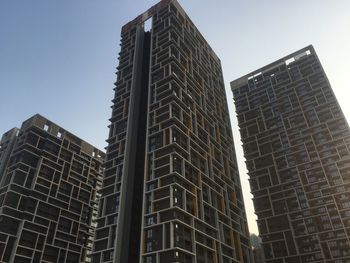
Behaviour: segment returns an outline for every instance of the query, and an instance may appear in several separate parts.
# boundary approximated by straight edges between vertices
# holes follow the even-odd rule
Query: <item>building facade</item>
[[[106,157],[105,170],[98,224],[94,243],[93,262],[138,262],[142,263],[189,262],[208,263],[251,262],[249,235],[235,154],[225,91],[220,60],[176,1],[166,0],[154,6],[122,28],[119,62]]]
[[[236,80],[231,83],[249,177],[255,209],[258,219],[258,226],[264,249],[266,262],[296,263],[301,262],[350,262],[350,133],[349,126],[332,90],[332,89],[313,47],[309,46]]]
[[[11,154],[12,150],[18,134],[19,130],[18,128],[14,128],[3,134],[0,143],[0,187],[1,185],[2,178],[4,174],[4,170],[5,170]]]
[[[72,263],[91,262],[90,254],[91,254],[94,231],[92,219],[97,212],[97,189],[101,187],[102,179],[104,153],[38,114],[23,122],[21,129],[15,128],[4,134],[0,142],[0,262],[28,263],[33,262],[68,262]]]

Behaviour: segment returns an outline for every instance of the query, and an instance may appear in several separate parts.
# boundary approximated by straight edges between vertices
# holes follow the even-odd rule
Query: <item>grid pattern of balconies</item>
[[[96,216],[97,204],[96,190],[101,187],[102,179],[102,163],[105,155],[97,149],[39,115],[36,115],[24,122],[17,137],[12,138],[14,145],[5,168],[1,176],[0,189],[0,262],[28,263],[33,262],[68,262],[72,263],[85,262],[90,262],[94,229],[92,225],[92,217]],[[9,144],[8,140],[4,137],[0,144]]]
[[[350,262],[350,132],[348,124],[333,93],[330,85],[312,46],[309,46],[231,83],[249,176],[255,209],[258,219],[258,226],[264,249],[266,262],[283,262],[287,263],[310,262]]]
[[[94,262],[130,262],[130,256],[120,256],[122,249],[126,250],[137,246],[138,250],[133,262],[148,263],[175,262],[221,263],[238,262],[250,262],[249,236],[234,148],[226,97],[220,61],[180,6],[176,1],[163,1],[123,27],[117,79],[108,143],[105,175],[102,194],[100,215],[94,250]],[[136,155],[130,155],[137,136],[130,137],[136,117],[148,120],[139,132],[145,134],[144,146],[137,146],[145,161],[138,163],[142,173],[131,173],[127,165]],[[139,226],[134,224],[129,232],[122,233],[128,225],[122,221],[131,206],[122,206],[126,199],[131,199],[140,194]],[[138,176],[142,176],[142,191],[133,188],[133,195],[124,187],[133,176],[136,181]],[[117,243],[119,235],[128,235],[138,244]],[[135,116],[137,104],[146,103],[144,110]],[[137,102],[135,93],[140,93],[139,89],[146,90],[146,94]],[[145,32],[144,22],[151,18],[151,31]],[[140,227],[139,235],[135,229]],[[139,72],[142,63],[142,73]]]

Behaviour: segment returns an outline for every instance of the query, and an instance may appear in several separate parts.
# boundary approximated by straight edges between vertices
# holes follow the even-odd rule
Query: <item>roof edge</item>
[[[270,70],[283,64],[287,64],[286,63],[287,60],[295,58],[295,61],[296,60],[302,56],[305,52],[309,51],[314,54],[316,53],[314,48],[312,44],[309,45],[299,50],[292,53],[264,66],[245,75],[237,79],[230,82],[231,90],[237,89],[238,88],[248,83],[248,78],[253,77],[260,74]]]

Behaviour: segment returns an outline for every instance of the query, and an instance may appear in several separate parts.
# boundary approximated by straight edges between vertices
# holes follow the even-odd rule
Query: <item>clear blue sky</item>
[[[39,0],[0,0],[0,133],[7,131],[35,113],[40,113],[85,140],[100,148],[104,148],[108,132],[107,125],[111,112],[110,108],[115,78],[115,71],[119,49],[119,38],[121,26],[141,13],[157,2],[153,0]],[[347,99],[350,97],[348,76],[350,71],[350,0],[268,0],[264,1],[258,0],[178,0],[222,61],[233,128],[250,228],[251,232],[257,232],[249,191],[245,168],[229,85],[230,81],[303,47],[309,44],[313,44],[324,67],[346,116],[350,116],[350,106]]]

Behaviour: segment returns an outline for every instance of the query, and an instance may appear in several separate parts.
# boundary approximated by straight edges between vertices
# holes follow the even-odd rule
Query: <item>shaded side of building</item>
[[[349,243],[350,227],[350,135],[349,126],[332,90],[329,82],[313,47],[309,46],[236,80],[231,83],[249,177],[255,209],[258,219],[258,226],[264,249],[266,262],[345,262],[350,260],[350,247]]]
[[[1,180],[0,195],[0,262],[7,262],[91,262],[90,258],[94,229],[92,220],[97,212],[97,189],[101,187],[102,179],[102,166],[104,158],[104,153],[38,114],[23,122],[21,129],[14,129],[4,135],[0,143],[1,151],[8,149],[13,141],[11,152],[7,152],[8,160],[4,166],[0,175]],[[3,156],[0,152],[1,162],[3,161]]]

